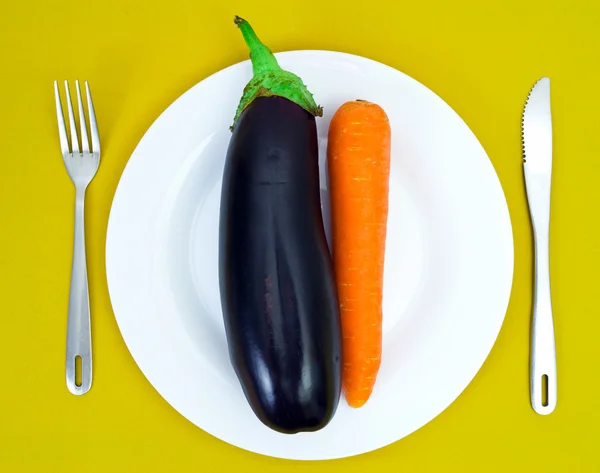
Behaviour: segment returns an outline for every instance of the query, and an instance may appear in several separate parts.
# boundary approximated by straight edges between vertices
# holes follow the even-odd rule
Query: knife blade
[[[548,415],[555,409],[557,401],[557,385],[555,339],[552,309],[549,267],[549,236],[552,163],[552,127],[550,93],[550,78],[544,77],[538,81],[530,91],[523,111],[522,126],[524,173],[528,204],[534,234],[535,260],[534,295],[532,311],[530,369],[530,391],[532,408],[539,414]]]

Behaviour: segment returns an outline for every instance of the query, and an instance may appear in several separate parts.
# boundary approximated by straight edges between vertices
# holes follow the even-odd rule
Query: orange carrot
[[[380,106],[366,101],[345,102],[335,113],[330,124],[328,142],[328,162],[332,223],[333,258],[342,322],[343,346],[343,388],[347,402],[351,407],[360,408],[370,398],[380,365],[382,346],[382,307],[384,260],[387,225],[391,135],[388,117]]]

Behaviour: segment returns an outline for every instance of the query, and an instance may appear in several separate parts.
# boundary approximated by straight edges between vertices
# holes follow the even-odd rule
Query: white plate
[[[325,156],[327,127],[333,112],[345,101],[360,98],[379,103],[388,113],[392,127],[392,154],[389,227],[385,267],[384,319],[384,344],[381,370],[372,399],[360,410],[351,410],[343,400],[333,421],[321,432],[286,435],[270,431],[255,418],[243,395],[228,358],[219,297],[217,260],[218,212],[222,172],[233,116],[243,88],[252,73],[249,62],[237,64],[209,77],[182,95],[156,120],[136,148],[120,180],[110,215],[106,256],[109,291],[117,322],[130,352],[149,381],[174,408],[200,428],[229,443],[257,453],[291,459],[331,459],[359,454],[393,443],[424,425],[450,405],[477,373],[491,349],[501,327],[509,299],[513,268],[513,244],[509,215],[502,188],[484,149],[460,117],[432,91],[397,70],[361,57],[326,51],[298,51],[277,54],[282,66],[300,75],[326,112],[318,122],[321,159]],[[325,204],[327,192],[322,182]]]

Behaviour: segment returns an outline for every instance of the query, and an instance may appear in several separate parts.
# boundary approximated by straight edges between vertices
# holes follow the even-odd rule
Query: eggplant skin
[[[326,240],[321,213],[316,122],[314,116],[289,100],[279,97],[259,97],[244,110],[234,128],[226,158],[221,199],[219,264],[221,300],[230,358],[246,397],[256,416],[271,429],[284,433],[319,430],[325,426],[335,414],[341,393],[341,331],[339,307],[331,259]]]

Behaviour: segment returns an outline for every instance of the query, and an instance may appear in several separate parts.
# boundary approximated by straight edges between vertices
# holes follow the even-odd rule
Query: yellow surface
[[[414,472],[599,471],[600,389],[598,366],[600,359],[600,231],[599,216],[600,139],[598,113],[600,102],[600,2],[556,0],[372,2],[302,0],[302,11],[288,2],[228,0],[224,3],[184,0],[63,0],[59,2],[4,0],[0,20],[0,307],[2,318],[0,333],[0,472],[277,472]],[[419,80],[441,96],[467,121],[489,154],[506,192],[514,229],[516,267],[512,297],[501,335],[483,368],[459,399],[433,422],[398,443],[359,457],[310,465],[262,457],[235,448],[208,435],[180,416],[157,394],[137,368],[121,338],[109,302],[104,268],[106,227],[112,198],[123,168],[141,136],[159,114],[184,91],[208,75],[248,56],[232,20],[234,13],[247,17],[273,50],[326,49],[345,51],[383,61]],[[531,296],[531,238],[521,170],[520,113],[528,90],[541,75],[551,76],[555,134],[551,264],[558,354],[559,398],[557,410],[549,417],[538,416],[530,409],[528,394],[528,337]],[[54,79],[88,78],[93,88],[103,147],[101,168],[88,193],[87,239],[93,325],[95,375],[92,391],[80,399],[69,394],[64,381],[65,332],[72,245],[73,191],[59,154],[52,89]]]

